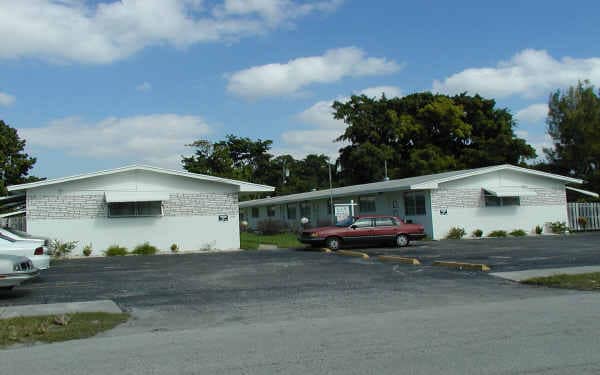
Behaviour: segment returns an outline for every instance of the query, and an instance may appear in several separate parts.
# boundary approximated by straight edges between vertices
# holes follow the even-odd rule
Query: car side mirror
[[[358,227],[355,225],[351,225],[350,228],[355,229]]]

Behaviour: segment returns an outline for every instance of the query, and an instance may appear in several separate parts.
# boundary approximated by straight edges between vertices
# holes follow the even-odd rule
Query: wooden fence
[[[600,203],[568,203],[568,212],[569,226],[570,230],[600,230]],[[585,226],[580,225],[579,218],[585,218],[587,222]]]

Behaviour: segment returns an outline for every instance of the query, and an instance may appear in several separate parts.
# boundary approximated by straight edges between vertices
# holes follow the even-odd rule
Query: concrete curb
[[[470,270],[475,270],[485,272],[490,271],[490,267],[484,264],[469,263],[450,261],[435,261],[432,266],[439,266],[457,269],[461,270],[465,269]]]
[[[377,259],[384,262],[392,262],[405,264],[416,265],[420,265],[421,263],[418,259],[398,256],[392,255],[378,255]]]
[[[341,255],[347,256],[358,257],[365,259],[369,259],[369,255],[365,253],[356,251],[344,250],[339,250],[335,252],[336,254]]]
[[[10,306],[0,307],[0,319],[5,319],[19,317],[24,317],[50,315],[55,315],[75,313],[93,312],[116,313],[122,313],[122,310],[111,300],[97,300],[95,301],[91,301],[49,304]]]
[[[321,248],[320,251],[326,253],[332,253],[332,250],[328,248]]]
[[[576,267],[551,268],[539,269],[535,269],[516,271],[503,272],[489,273],[493,276],[509,280],[519,282],[536,277],[545,277],[563,274],[574,275],[578,274],[600,272],[600,266],[580,266]]]

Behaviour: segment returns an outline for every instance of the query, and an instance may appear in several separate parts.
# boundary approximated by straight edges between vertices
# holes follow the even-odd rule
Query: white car
[[[48,269],[50,266],[50,258],[46,244],[46,240],[42,238],[24,237],[28,234],[21,232],[17,232],[11,229],[5,228],[0,228],[0,254],[23,256],[29,258],[37,269],[42,270]]]
[[[39,271],[33,264],[31,260],[26,257],[0,254],[0,289],[10,289],[34,278],[39,275]]]

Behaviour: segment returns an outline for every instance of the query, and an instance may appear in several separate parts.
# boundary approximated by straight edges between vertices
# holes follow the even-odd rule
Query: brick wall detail
[[[103,192],[98,194],[85,194],[43,195],[27,194],[26,204],[27,216],[28,220],[59,219],[73,219],[106,218],[109,213]],[[172,193],[168,201],[163,202],[163,216],[213,216],[223,214],[234,216],[238,216],[238,197],[236,193]]]
[[[462,208],[472,208],[485,207],[483,189],[436,189],[431,191],[431,199],[432,209],[435,210],[445,207]],[[520,206],[543,206],[566,205],[566,193],[564,189],[527,188],[536,192],[537,196],[525,196],[520,198]]]

